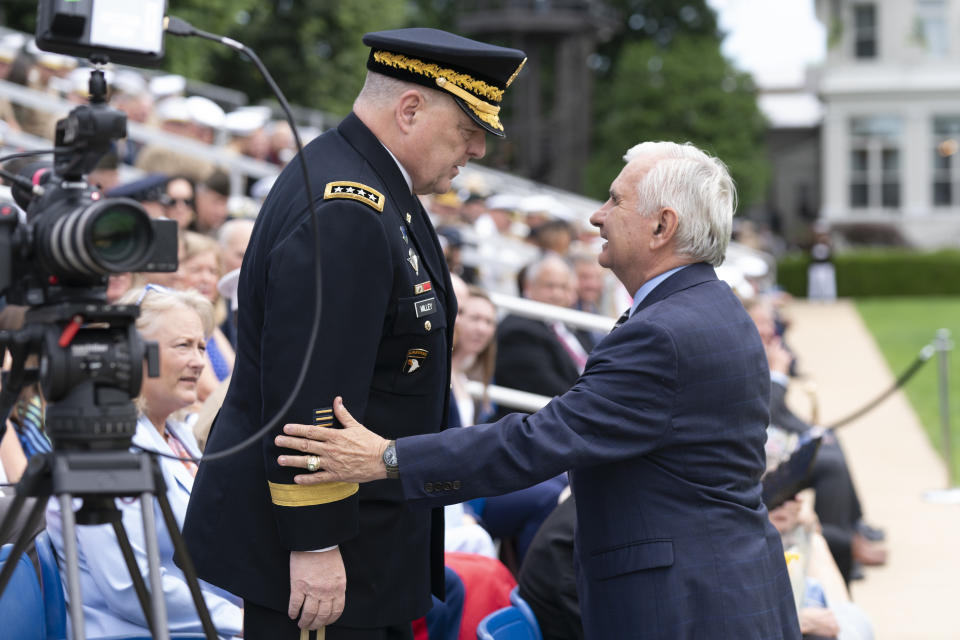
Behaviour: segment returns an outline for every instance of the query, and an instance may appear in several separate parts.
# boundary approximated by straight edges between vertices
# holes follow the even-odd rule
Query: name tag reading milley
[[[436,313],[437,310],[436,297],[431,297],[425,300],[415,302],[415,313],[418,318],[424,316]]]

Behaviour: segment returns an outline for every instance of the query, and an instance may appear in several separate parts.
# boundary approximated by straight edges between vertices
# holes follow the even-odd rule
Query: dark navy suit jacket
[[[801,637],[780,540],[762,503],[759,479],[763,470],[770,379],[764,351],[754,325],[730,289],[707,264],[693,264],[668,278],[650,293],[630,319],[595,346],[583,375],[569,391],[532,416],[513,414],[493,424],[398,440],[397,446],[404,494],[416,504],[434,505],[511,491],[571,469],[578,516],[576,548],[579,593],[586,637],[594,640],[625,639],[793,640]]]
[[[221,451],[254,434],[285,404],[305,358],[310,362],[304,385],[274,430],[256,444],[228,458],[200,463],[184,525],[184,536],[201,578],[263,606],[286,612],[289,595],[289,552],[339,545],[347,572],[346,607],[338,625],[379,628],[420,618],[431,607],[430,586],[443,594],[443,513],[409,509],[396,482],[382,481],[365,484],[331,483],[310,488],[292,483],[297,470],[278,466],[274,439],[286,422],[332,425],[332,400],[340,394],[353,414],[389,439],[441,429],[445,425],[450,374],[449,355],[456,305],[437,235],[390,154],[354,114],[304,148],[317,208],[321,247],[323,308],[318,339],[312,352],[305,351],[315,317],[314,241],[300,166],[295,160],[281,173],[256,222],[240,275],[237,361],[231,384],[208,441],[206,453]]]

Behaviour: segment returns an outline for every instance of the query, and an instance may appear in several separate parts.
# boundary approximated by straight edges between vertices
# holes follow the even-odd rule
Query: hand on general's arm
[[[290,598],[288,606],[288,616],[295,620],[299,617],[298,626],[302,629],[315,629],[334,623],[342,614],[345,604],[346,574],[339,548],[335,548],[328,551],[318,552],[304,552],[292,551],[290,557]]]
[[[381,457],[389,441],[372,432],[356,421],[343,405],[342,398],[338,396],[334,402],[334,413],[344,429],[297,424],[284,425],[284,434],[277,437],[275,442],[278,447],[301,451],[304,455],[280,455],[277,462],[282,466],[306,468],[309,455],[318,457],[320,472],[296,475],[295,483],[307,485],[337,481],[352,482],[365,482],[386,478],[386,468]]]

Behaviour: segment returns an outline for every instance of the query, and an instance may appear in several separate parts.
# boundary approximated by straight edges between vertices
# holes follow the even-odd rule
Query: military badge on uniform
[[[409,224],[412,222],[412,217],[410,213],[408,211],[405,215],[406,222]]]
[[[349,199],[362,202],[379,212],[383,212],[385,201],[383,194],[378,191],[360,183],[344,181],[327,182],[324,193],[324,200],[335,199]]]
[[[428,281],[414,285],[414,291],[415,295],[419,295],[428,292],[432,290],[432,283],[428,279]]]
[[[419,258],[412,248],[408,248],[408,256],[407,260],[415,272],[416,275],[419,275]]]
[[[408,351],[403,368],[403,373],[408,374],[414,373],[420,369],[428,356],[428,351],[420,348],[415,348]]]
[[[400,229],[402,238],[405,243],[409,245],[409,238],[407,232],[406,227],[402,225],[400,225]]]

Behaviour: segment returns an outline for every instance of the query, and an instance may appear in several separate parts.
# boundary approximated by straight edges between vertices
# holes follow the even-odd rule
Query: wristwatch
[[[382,455],[382,459],[386,468],[387,479],[399,479],[399,473],[398,458],[396,448],[396,444],[394,440],[390,440]]]

